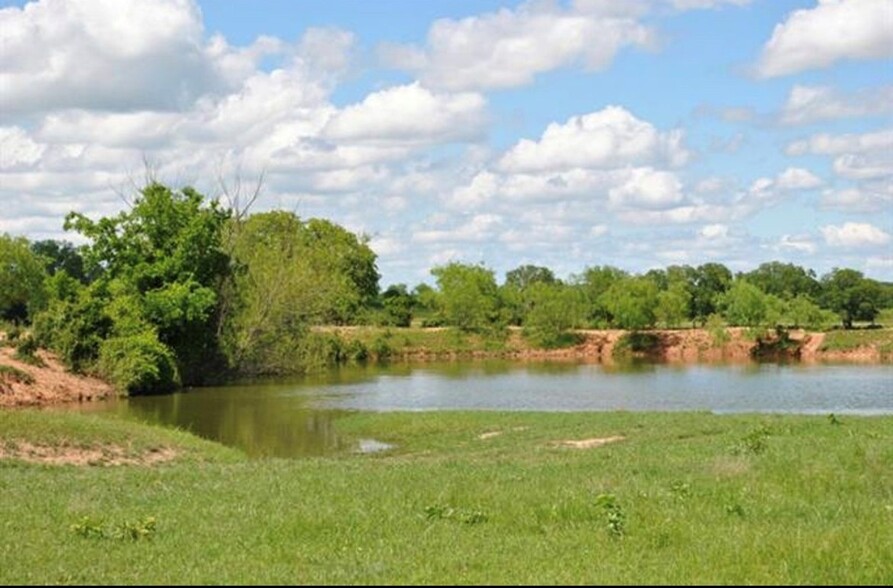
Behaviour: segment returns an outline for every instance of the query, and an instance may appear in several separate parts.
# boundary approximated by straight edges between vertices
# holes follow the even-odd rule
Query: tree
[[[232,255],[238,268],[225,298],[228,311],[223,327],[223,346],[230,364],[240,371],[250,373],[286,373],[303,371],[311,325],[356,322],[362,310],[377,303],[378,277],[374,254],[363,239],[332,223],[315,219],[305,222],[289,211],[271,211],[232,221],[228,226]]]
[[[396,284],[388,287],[381,295],[381,299],[387,320],[387,324],[400,327],[407,327],[411,324],[415,302],[414,298],[407,288],[406,284]]]
[[[57,272],[64,271],[71,277],[85,284],[90,281],[85,271],[84,260],[77,248],[68,241],[43,240],[32,243],[31,247],[32,251],[43,258],[46,263],[46,272],[53,277]]]
[[[658,293],[655,314],[656,319],[664,324],[668,328],[676,327],[689,318],[689,312],[691,301],[691,296],[689,291],[684,283],[677,282],[672,284],[665,290]]]
[[[799,296],[804,296],[808,298],[814,298],[820,293],[820,285],[813,272],[791,263],[785,263],[774,261],[761,264],[758,268],[742,275],[746,280],[759,288],[765,293],[774,295],[786,300]]]
[[[436,267],[430,271],[436,279],[441,296],[442,310],[446,322],[465,331],[485,331],[499,325],[499,295],[493,271],[480,265],[471,265],[453,262],[443,266]]]
[[[880,309],[879,302],[882,291],[878,283],[873,280],[866,279],[861,272],[851,269],[834,268],[830,273],[822,277],[822,301],[824,306],[837,313],[846,329],[852,328],[854,320],[863,320],[874,321]]]
[[[530,309],[524,317],[524,333],[538,344],[547,347],[557,346],[568,330],[580,324],[584,317],[584,305],[581,291],[573,287],[557,283],[535,282],[528,289],[530,304]]]
[[[191,187],[176,192],[158,183],[151,183],[142,190],[129,210],[94,221],[78,213],[70,213],[64,227],[80,233],[91,242],[82,249],[87,273],[98,276],[93,286],[84,293],[90,299],[87,306],[97,300],[103,307],[102,313],[113,322],[108,337],[132,337],[143,334],[138,345],[122,343],[114,349],[152,350],[141,355],[142,359],[165,361],[166,355],[147,342],[153,336],[172,352],[184,384],[199,384],[221,372],[222,361],[217,338],[220,292],[230,273],[230,256],[222,249],[222,232],[231,215],[214,200],[208,201]],[[58,342],[64,338],[65,324],[57,326],[58,336],[49,338]],[[72,309],[56,308],[56,314],[63,316]],[[116,351],[107,357],[117,360],[122,356]]]
[[[652,326],[655,321],[655,311],[658,301],[658,289],[652,280],[644,277],[628,277],[615,282],[601,297],[601,303],[610,315],[612,324],[617,327],[625,329],[636,330]]]
[[[692,294],[693,318],[700,320],[702,325],[708,316],[716,312],[718,299],[730,286],[732,282],[732,274],[726,266],[718,263],[707,263],[695,268]]]
[[[590,324],[597,327],[603,327],[609,325],[611,318],[611,314],[604,304],[604,294],[617,282],[629,277],[628,273],[618,268],[610,266],[598,266],[588,268],[575,280],[583,291],[587,308],[587,318]]]
[[[531,265],[522,265],[506,273],[506,280],[500,290],[502,303],[507,312],[509,324],[519,325],[523,322],[524,318],[529,312],[532,304],[531,295],[532,287],[538,284],[554,285],[557,281],[552,271],[546,267]]]
[[[46,294],[44,283],[47,276],[44,269],[45,260],[31,250],[27,239],[20,237],[16,238],[3,233],[0,237],[0,318],[7,320],[26,321],[46,304]]]
[[[730,325],[754,327],[765,324],[770,308],[767,296],[757,287],[743,279],[737,279],[726,292],[719,297],[718,304],[723,310],[723,316]]]
[[[787,308],[787,314],[795,327],[801,327],[811,329],[821,329],[825,328],[833,323],[836,317],[833,312],[822,309],[810,299],[803,295],[799,295],[788,301]]]
[[[505,285],[513,287],[523,291],[535,284],[553,284],[557,281],[552,271],[546,267],[527,264],[520,266],[506,273]]]

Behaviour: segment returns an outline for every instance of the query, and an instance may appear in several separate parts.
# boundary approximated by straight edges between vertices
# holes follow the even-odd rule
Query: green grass
[[[820,349],[822,351],[848,351],[863,347],[877,347],[883,355],[893,354],[893,329],[889,328],[879,329],[837,330],[827,333]]]
[[[414,327],[403,328],[397,327],[354,327],[349,329],[339,330],[339,335],[345,342],[358,341],[370,349],[374,349],[382,342],[388,346],[394,355],[423,352],[436,355],[463,354],[479,351],[502,351],[511,349],[515,341],[508,337],[507,331],[489,334],[465,333],[455,328],[438,328],[434,329]]]
[[[0,469],[0,583],[154,584],[158,583],[419,584],[705,584],[890,584],[893,576],[893,418],[630,413],[356,413],[337,422],[342,435],[376,438],[399,446],[390,453],[301,460],[247,460],[181,433],[80,414],[0,412],[0,438],[74,439],[83,442],[158,444],[182,448],[190,458],[152,467],[51,467],[1,460]],[[556,447],[555,440],[626,436],[625,440],[587,451]],[[481,440],[481,433],[502,432]]]

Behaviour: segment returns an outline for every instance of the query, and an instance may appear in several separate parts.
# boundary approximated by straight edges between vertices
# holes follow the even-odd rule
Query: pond
[[[288,457],[322,455],[340,451],[379,451],[388,446],[367,438],[351,448],[339,436],[334,423],[347,411],[496,410],[519,411],[599,411],[622,410],[642,411],[783,412],[823,414],[893,414],[893,365],[817,365],[795,364],[677,365],[643,363],[619,367],[600,364],[520,363],[490,361],[440,364],[352,366],[305,378],[196,389],[174,395],[125,399],[90,405],[90,410],[115,412],[146,421],[184,428],[200,436],[240,448],[250,455]]]

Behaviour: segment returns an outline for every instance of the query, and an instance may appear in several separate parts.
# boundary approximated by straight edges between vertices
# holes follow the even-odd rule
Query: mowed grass
[[[393,442],[398,447],[387,453],[300,460],[248,460],[182,433],[97,416],[12,411],[0,413],[0,438],[90,444],[131,442],[138,448],[165,446],[185,457],[153,466],[84,467],[39,465],[0,459],[0,583],[155,584],[706,584],[891,584],[893,573],[893,417],[722,415],[694,413],[512,413],[486,412],[356,413],[337,422],[342,435]],[[141,539],[83,531],[84,516],[95,526],[110,530],[153,517],[156,526]],[[626,439],[591,449],[560,447],[555,442],[621,436]]]

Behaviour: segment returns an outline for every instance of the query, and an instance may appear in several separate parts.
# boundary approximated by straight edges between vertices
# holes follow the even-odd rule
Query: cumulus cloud
[[[885,129],[877,131],[835,135],[824,133],[813,135],[807,139],[796,141],[789,144],[786,149],[787,155],[821,154],[819,155],[835,155],[847,153],[860,153],[893,149],[893,129]]]
[[[206,50],[199,8],[190,0],[161,0],[150,3],[122,0],[41,0],[23,6],[0,9],[0,88],[0,111],[9,114],[39,111],[55,108],[89,108],[122,111],[140,109],[180,109],[210,89],[219,87],[226,81]]]
[[[814,254],[818,248],[811,237],[807,235],[793,235],[785,234],[780,237],[777,244],[777,248],[783,251],[788,250],[808,254]]]
[[[826,243],[832,247],[851,248],[856,248],[870,246],[884,246],[891,242],[891,236],[883,230],[868,223],[846,222],[841,226],[829,225],[821,227],[820,231]]]
[[[789,167],[777,177],[775,184],[779,189],[788,190],[809,189],[817,187],[823,184],[822,180],[808,170],[801,168]]]
[[[843,94],[828,86],[807,86],[795,85],[791,90],[779,117],[781,123],[791,125],[812,123],[823,120],[884,114],[893,111],[893,86],[885,86],[863,90],[849,94]]]
[[[576,168],[592,169],[658,162],[676,166],[684,164],[691,154],[682,146],[683,134],[680,129],[661,132],[648,122],[640,120],[624,108],[617,106],[609,106],[601,110],[584,115],[571,117],[564,124],[552,123],[547,127],[538,141],[523,139],[508,151],[499,162],[499,169],[506,172],[524,173]]]
[[[893,210],[893,182],[864,182],[855,187],[839,189],[829,189],[822,192],[821,206],[825,208],[859,212],[879,212]]]
[[[654,33],[632,16],[609,9],[590,9],[563,8],[556,4],[539,2],[528,2],[514,9],[503,8],[498,11],[457,20],[441,19],[434,22],[428,32],[426,46],[422,48],[386,44],[379,53],[390,65],[416,72],[423,84],[429,87],[454,91],[517,87],[532,82],[536,75],[556,68],[579,64],[588,70],[599,70],[608,66],[618,51],[627,46],[646,47],[653,43]]]
[[[360,103],[346,107],[331,119],[323,131],[323,135],[331,139],[380,142],[439,142],[472,139],[480,136],[485,118],[485,98],[478,93],[435,93],[416,83],[394,87],[370,94]]]
[[[849,59],[880,59],[893,57],[893,14],[888,0],[820,0],[815,8],[794,10],[784,22],[775,26],[771,37],[764,47],[755,69],[758,76],[768,78],[789,75],[807,70],[827,67],[839,61]]]
[[[473,216],[466,222],[454,227],[446,229],[428,229],[418,230],[413,233],[412,240],[423,243],[464,242],[481,242],[495,235],[495,231],[502,222],[502,217],[495,214],[479,214]]]
[[[681,203],[683,199],[682,185],[676,175],[671,172],[657,170],[648,167],[631,170],[628,178],[621,184],[609,190],[609,200],[612,205],[625,208],[665,209]]]

